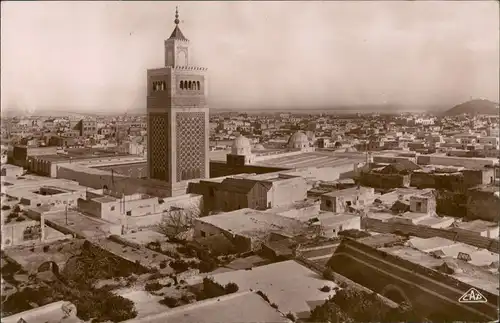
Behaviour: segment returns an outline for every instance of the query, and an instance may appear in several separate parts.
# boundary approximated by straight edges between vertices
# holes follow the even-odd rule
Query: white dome
[[[294,149],[305,149],[309,147],[310,145],[310,141],[306,134],[302,132],[297,132],[291,136],[288,142],[288,147]]]
[[[233,141],[231,152],[234,155],[245,155],[243,156],[251,155],[251,144],[249,140],[245,137],[240,135]]]
[[[237,137],[233,142],[232,148],[235,149],[244,149],[251,148],[251,145],[249,139],[241,135]]]
[[[298,144],[309,143],[309,140],[306,134],[302,132],[295,132],[290,138],[288,142],[290,143],[288,144]]]
[[[258,144],[256,145],[255,145],[254,149],[257,150],[265,150],[264,146],[262,144]]]

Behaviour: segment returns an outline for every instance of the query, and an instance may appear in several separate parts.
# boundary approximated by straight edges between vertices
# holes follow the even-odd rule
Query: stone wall
[[[371,172],[369,173],[362,173],[359,178],[360,184],[366,186],[377,188],[381,188],[386,189],[395,188],[408,187],[410,183],[410,175],[390,174],[380,174]]]
[[[225,163],[227,162],[217,161],[210,161],[210,178],[214,178],[233,175],[241,174],[245,173],[250,174],[262,174],[282,171],[288,168],[267,167],[252,165],[234,166],[230,166]]]
[[[385,252],[357,242],[351,239],[347,239],[342,242],[327,265],[334,271],[378,293],[382,293],[389,288],[401,290],[416,310],[430,319],[443,316],[452,321],[464,320],[479,321],[494,319],[497,314],[497,308],[498,296],[481,290],[484,296],[488,299],[488,303],[476,304],[460,304],[457,300],[473,286],[464,283],[449,276]]]
[[[420,189],[431,188],[444,189],[454,191],[464,191],[464,179],[463,174],[459,173],[452,173],[448,174],[438,173],[415,172],[411,174],[410,186],[415,187]]]
[[[493,192],[487,192],[480,190],[472,189],[467,192],[466,213],[466,217],[469,219],[482,219],[482,220],[495,222],[500,220],[500,197],[494,195]]]
[[[5,224],[3,224],[1,229],[2,231],[1,240],[2,247],[9,247],[26,244],[27,242],[32,243],[36,242],[40,242],[42,238],[42,229],[41,225],[39,221],[26,220],[22,222],[16,222]],[[32,232],[31,234],[28,232]]]
[[[111,172],[83,168],[74,169],[70,166],[58,166],[57,174],[57,178],[69,179],[77,182],[81,185],[96,189],[101,189],[105,187],[113,191],[120,192],[126,195],[130,195],[136,193],[141,193],[161,197],[169,197],[172,193],[170,188],[163,182],[147,179],[130,178],[116,173],[112,175]]]
[[[444,190],[436,190],[436,211],[438,214],[460,218],[466,217],[466,203],[467,199],[466,195],[461,192],[456,192]]]

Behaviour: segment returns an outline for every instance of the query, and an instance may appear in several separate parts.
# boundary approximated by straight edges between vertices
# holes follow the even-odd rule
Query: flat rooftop
[[[317,217],[320,221],[321,225],[326,226],[331,226],[344,223],[344,222],[352,220],[357,218],[357,219],[361,220],[360,216],[353,214],[338,214],[330,212],[321,212]]]
[[[465,222],[460,222],[455,225],[455,227],[464,230],[472,231],[477,232],[482,232],[498,228],[498,223],[481,220],[475,220],[471,221]]]
[[[69,152],[68,154],[54,154],[42,155],[36,156],[37,159],[42,160],[53,162],[63,162],[78,161],[88,159],[116,158],[121,156],[125,157],[126,156],[132,156],[127,153],[109,152],[105,152],[101,151],[97,152],[89,151],[91,152],[73,153]]]
[[[106,221],[84,215],[82,213],[72,210],[65,211],[64,208],[60,210],[56,210],[45,215],[45,219],[48,223],[50,221],[58,225],[64,227],[71,231],[81,235],[87,238],[107,237],[110,233],[109,229],[112,224]]]
[[[435,269],[445,263],[451,263],[456,268],[454,274],[450,275],[454,278],[478,288],[491,292],[492,294],[499,295],[498,282],[499,277],[498,274],[494,274],[487,270],[463,261],[451,258],[443,258],[439,259],[434,257],[419,250],[404,246],[396,246],[392,247],[379,249],[414,263],[431,269]]]
[[[147,163],[141,162],[133,163],[117,165],[101,166],[94,168],[98,169],[111,172],[112,171],[118,174],[124,175],[130,177],[137,178],[148,177],[148,172]]]
[[[424,239],[415,237],[408,241],[410,246],[419,250],[427,253],[440,250],[447,257],[457,258],[459,253],[465,253],[471,256],[470,264],[480,267],[485,266],[490,266],[498,260],[498,254],[462,243],[456,242],[440,237],[436,237]]]
[[[58,191],[61,191],[54,195],[44,195],[46,196],[55,196],[60,193],[61,194],[70,193],[80,191],[84,191],[88,188],[80,185],[76,182],[64,179],[60,179],[35,176],[24,176],[21,178],[2,178],[2,183],[7,183],[4,189],[6,194],[19,198],[23,197],[29,199],[36,199],[44,196],[34,192],[43,187]]]
[[[378,219],[376,220],[386,221],[391,219],[395,217],[396,215],[386,212],[369,212],[368,215],[369,218]]]
[[[21,319],[28,323],[50,323],[55,322],[76,323],[84,322],[77,317],[72,317],[64,318],[65,313],[63,311],[62,306],[67,302],[63,301],[58,301],[42,306],[29,310],[6,317],[2,317],[2,323],[17,323],[24,322]]]
[[[357,242],[359,242],[374,248],[378,248],[382,247],[387,244],[399,243],[403,243],[406,239],[400,236],[393,234],[385,233],[379,234],[375,234],[371,232],[369,232],[373,235],[359,239],[357,239]]]
[[[231,322],[246,323],[264,322],[283,323],[292,322],[284,317],[275,309],[270,306],[262,297],[255,293],[246,291],[248,292],[240,292],[202,301],[187,305],[167,310],[162,313],[141,318],[125,321],[125,323],[163,323],[167,322],[184,323],[227,323]]]
[[[332,197],[338,197],[351,196],[359,194],[364,194],[372,192],[374,192],[374,188],[364,187],[351,187],[353,188],[348,188],[340,190],[334,191],[324,194],[325,196]]]
[[[259,166],[283,168],[292,169],[296,168],[319,167],[332,167],[354,162],[359,162],[364,160],[360,157],[352,156],[345,158],[339,157],[329,152],[319,151],[314,152],[306,152],[289,156],[280,156],[280,154],[276,154],[274,158],[254,162],[254,165]]]
[[[159,241],[163,242],[168,240],[165,235],[156,231],[152,230],[142,230],[135,232],[126,234],[121,236],[124,239],[131,242],[137,243],[141,245],[145,245],[151,242]]]
[[[252,236],[262,234],[266,234],[271,231],[297,231],[305,229],[301,222],[296,220],[274,214],[246,208],[244,209],[203,217],[196,219],[196,221],[203,222],[228,231],[232,233]]]
[[[454,218],[445,216],[431,216],[433,217],[426,218],[418,222],[419,225],[427,226],[431,227],[432,226],[440,225],[439,224],[447,226],[452,224],[455,220]],[[440,226],[443,227],[445,226]]]
[[[293,260],[290,260],[253,268],[250,270],[239,270],[212,275],[215,281],[223,285],[232,282],[236,283],[239,287],[241,291],[247,290],[262,291],[267,295],[271,303],[277,304],[279,309],[282,313],[286,313],[290,312],[295,313],[300,317],[308,317],[311,310],[309,303],[314,303],[323,302],[336,293],[332,290],[336,285],[334,282],[326,280],[318,274]],[[323,292],[319,289],[327,284],[332,288],[331,292]]]

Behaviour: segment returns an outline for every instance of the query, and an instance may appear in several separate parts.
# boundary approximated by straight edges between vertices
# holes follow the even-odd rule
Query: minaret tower
[[[189,180],[209,177],[209,162],[208,158],[209,138],[209,111],[206,100],[207,92],[207,84],[206,69],[190,65],[189,41],[180,30],[178,9],[174,19],[175,27],[170,37],[165,42],[165,67],[147,70],[147,104],[148,126],[148,170],[150,178],[163,181],[169,186],[171,196],[185,194],[187,185]]]

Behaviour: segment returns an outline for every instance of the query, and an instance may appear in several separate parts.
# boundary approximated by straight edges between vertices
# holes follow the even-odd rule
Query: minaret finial
[[[175,19],[174,21],[176,25],[178,25],[180,21],[179,20],[178,8],[176,5],[176,10]]]

